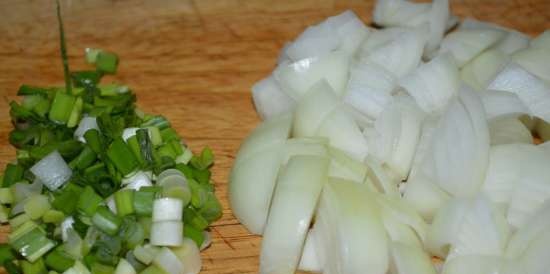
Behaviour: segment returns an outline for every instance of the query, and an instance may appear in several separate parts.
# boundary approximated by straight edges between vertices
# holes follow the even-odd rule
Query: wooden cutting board
[[[252,84],[268,74],[273,69],[279,50],[285,42],[295,37],[307,26],[347,9],[352,9],[369,23],[374,1],[286,0],[271,1],[265,0],[150,0],[62,0],[71,69],[88,68],[83,61],[83,50],[87,47],[96,47],[117,52],[121,58],[118,75],[111,80],[127,84],[138,94],[138,105],[147,112],[164,114],[195,151],[207,145],[214,149],[216,156],[213,179],[216,183],[217,193],[224,206],[224,216],[212,227],[213,245],[203,253],[203,274],[234,274],[257,273],[261,238],[250,234],[233,217],[227,203],[227,180],[229,171],[240,142],[259,122],[252,105],[249,90]],[[15,157],[15,151],[8,143],[7,137],[11,127],[9,116],[8,102],[13,99],[17,89],[23,83],[35,85],[53,85],[62,83],[62,69],[58,54],[58,36],[55,16],[54,1],[4,0],[0,4],[0,169]],[[490,21],[534,35],[550,27],[550,0],[457,0],[452,2],[453,12],[460,16],[468,16]],[[0,240],[4,240],[7,232],[5,227],[0,234]]]

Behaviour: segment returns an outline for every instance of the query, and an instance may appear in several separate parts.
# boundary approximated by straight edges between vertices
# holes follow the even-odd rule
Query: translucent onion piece
[[[430,11],[429,18],[429,27],[430,35],[426,47],[425,52],[429,55],[436,50],[439,46],[443,38],[444,34],[446,30],[447,23],[450,17],[450,9],[448,0],[434,0],[432,3],[432,7]]]
[[[529,110],[516,94],[510,92],[498,91],[493,91],[489,90],[481,94],[481,96],[485,111],[488,119],[503,118],[517,118],[521,116],[530,112]]]
[[[415,233],[419,239],[423,242],[426,240],[426,234],[428,229],[428,225],[426,223],[422,218],[407,201],[397,197],[391,197],[387,196],[377,195],[376,200],[380,206],[383,217],[392,217],[398,221],[399,223],[407,225],[412,228]]]
[[[416,246],[412,246],[397,242],[391,243],[391,257],[392,257],[388,274],[436,274],[436,270],[431,262],[430,256],[420,247]]]
[[[526,106],[530,110],[531,114],[547,121],[550,121],[550,87],[544,83],[541,79],[530,73],[517,64],[509,63],[496,77],[489,86],[488,89],[500,91],[506,91],[515,93]]]
[[[367,55],[362,56],[361,62],[375,63],[394,75],[398,78],[400,78],[414,70],[419,65],[422,55],[426,39],[420,30],[411,29],[411,30],[404,31],[398,35],[388,43],[373,50]]]
[[[323,265],[319,260],[317,254],[316,238],[316,234],[315,229],[310,229],[307,235],[303,249],[301,259],[298,268],[299,270],[320,273],[318,272],[322,272],[321,265]]]
[[[323,267],[323,273],[330,274],[373,274],[384,273],[388,270],[389,254],[388,242],[381,219],[378,207],[366,185],[341,181],[333,183],[329,181],[324,188],[318,208],[315,228],[319,234],[317,243],[320,261],[325,263]]]
[[[493,46],[493,48],[501,51],[506,54],[511,54],[517,51],[528,47],[530,38],[526,35],[522,33],[515,30],[506,28],[489,22],[485,22],[470,18],[466,18],[460,25],[459,30],[499,30],[505,32],[505,36]]]
[[[183,241],[183,233],[182,233],[184,226],[183,222],[179,221],[164,221],[162,222],[153,222],[151,226],[150,239],[150,244],[157,246],[180,246]]]
[[[253,156],[249,157],[245,160],[234,165],[231,171],[230,178],[229,201],[234,214],[245,227],[253,234],[262,234],[268,214],[272,196],[275,185],[278,172],[283,159],[284,144],[276,144],[270,148],[262,151]]]
[[[423,114],[414,101],[409,97],[402,96],[386,107],[374,124],[374,128],[369,135],[369,147],[371,148],[372,154],[385,163],[398,175],[401,180],[406,179],[409,173],[417,145],[420,137]]]
[[[296,137],[311,137],[315,136],[320,125],[331,112],[338,107],[338,98],[329,84],[324,80],[322,80],[317,83],[304,95],[302,99],[298,101],[295,111],[293,129],[293,135]]]
[[[507,144],[505,145],[498,145],[491,147],[490,152],[489,167],[488,165],[485,181],[482,187],[483,192],[488,196],[490,200],[506,212],[507,208],[517,184],[519,184],[523,164],[529,159],[529,154],[538,153],[535,146],[527,144]]]
[[[13,193],[15,197],[15,201],[18,202],[22,201],[32,196],[37,194],[41,194],[43,187],[43,183],[39,180],[35,179],[33,183],[31,184],[30,184],[26,182],[19,182],[14,184],[13,187],[14,191]],[[16,215],[16,213],[12,211],[11,213]]]
[[[270,119],[266,120],[253,130],[241,144],[237,153],[235,165],[253,155],[275,145],[284,145],[289,136],[292,125],[293,116],[290,114],[285,114],[283,115],[277,116]]]
[[[404,0],[377,0],[373,14],[373,19],[376,24],[386,27],[389,26],[416,26],[420,23],[424,23],[428,15],[431,7],[430,3],[416,3]]]
[[[153,260],[153,264],[163,270],[168,274],[182,274],[184,271],[184,265],[174,253],[167,247],[163,247]]]
[[[115,274],[136,274],[136,270],[133,267],[129,262],[122,258],[119,261],[114,273]]]
[[[338,49],[345,52],[351,56],[355,55],[362,42],[367,38],[370,33],[369,29],[359,17],[352,11],[348,10],[336,16],[330,17],[327,19],[326,23],[334,29],[341,40],[340,45]]]
[[[254,104],[257,112],[262,120],[268,119],[274,116],[289,112],[294,107],[295,101],[283,91],[273,77],[274,76],[270,76],[263,79],[256,83],[252,88],[252,95]]]
[[[43,158],[32,166],[30,170],[46,187],[52,191],[56,190],[69,180],[72,175],[72,171],[56,149],[55,150]]]
[[[455,258],[446,262],[443,269],[442,274],[466,274],[464,273],[473,274],[504,274],[521,273],[519,272],[508,272],[507,268],[513,267],[513,262],[509,262],[505,259],[499,256],[489,256],[469,255]]]
[[[365,162],[369,168],[369,172],[367,174],[367,179],[370,184],[374,186],[377,191],[393,197],[399,197],[400,195],[398,188],[399,179],[398,179],[390,174],[389,170],[383,166],[381,162],[371,157],[367,157]]]
[[[388,215],[383,214],[382,217],[384,226],[387,234],[390,240],[394,242],[397,242],[412,246],[417,246],[415,247],[423,248],[423,244],[413,229],[409,226],[401,222],[396,218],[394,216]]]
[[[153,185],[150,178],[148,174],[142,171],[138,171],[130,176],[122,179],[121,185],[122,184],[126,188],[131,189],[138,190],[142,187],[152,186]]]
[[[337,148],[343,151],[353,158],[359,161],[363,161],[367,155],[368,151],[368,147],[367,142],[360,130],[357,124],[352,117],[351,114],[346,111],[342,104],[337,107],[331,113],[327,115],[320,125],[316,133],[316,136],[325,137],[329,139],[329,144],[333,147]]]
[[[328,153],[326,145],[329,143],[325,138],[307,137],[305,138],[294,138],[288,139],[285,145],[284,150],[285,150],[284,157],[282,162],[285,166],[290,158],[297,155],[305,155],[324,156]]]
[[[438,117],[427,117],[423,122],[421,132],[411,167],[411,171],[408,177],[414,177],[417,171],[421,168],[421,164],[424,159],[428,153],[432,145],[433,141],[432,142],[433,135],[437,126]]]
[[[171,250],[179,259],[182,263],[184,267],[182,274],[199,274],[202,267],[202,264],[200,255],[200,251],[196,244],[192,239],[188,238],[184,238],[181,246],[177,247],[172,247]]]
[[[505,118],[495,119],[491,120],[489,124],[489,128],[491,139],[491,145],[509,144],[518,143],[533,144],[533,137],[530,131],[519,119],[510,117],[512,118]]]
[[[371,120],[375,120],[392,99],[392,92],[396,86],[396,79],[394,75],[377,64],[361,62],[352,67],[346,93],[343,100],[347,104],[354,108],[357,112]]]
[[[440,52],[444,53],[448,52],[452,54],[458,66],[461,67],[477,56],[486,49],[492,46],[504,36],[503,32],[498,30],[480,29],[475,30],[460,30],[451,33],[444,38],[441,44]]]
[[[534,75],[550,84],[550,48],[527,48],[517,52],[512,56],[512,60]]]
[[[419,172],[406,183],[405,191],[403,196],[405,200],[409,201],[412,206],[418,211],[425,220],[430,221],[434,216],[437,210],[450,199],[450,195],[443,190],[433,182],[433,180],[422,172]]]
[[[541,237],[543,233],[546,233],[550,224],[550,201],[546,201],[537,211],[526,223],[526,225],[514,233],[510,239],[506,249],[506,257],[511,258],[518,258],[524,255],[526,251],[532,243],[540,237]]]
[[[363,59],[370,54],[375,50],[389,43],[394,40],[400,35],[405,32],[410,31],[408,28],[396,27],[391,27],[393,28],[376,29],[371,32],[368,37],[360,47],[358,54],[359,55],[359,59]]]
[[[153,208],[152,219],[153,222],[170,221],[181,221],[183,212],[183,203],[181,199],[175,198],[161,198],[155,200],[153,204]]]
[[[449,252],[451,247],[457,239],[459,231],[460,231],[462,222],[469,209],[470,205],[468,199],[452,199],[437,211],[437,213],[434,217],[427,235],[426,248],[431,254],[442,258],[446,258]]]
[[[85,132],[91,129],[94,129],[99,130],[96,119],[95,117],[83,117],[80,121],[78,126],[74,133],[74,138],[84,143],[86,142],[83,136],[84,136]]]
[[[269,215],[263,237],[260,259],[260,273],[264,274],[291,273],[295,272],[299,262],[307,232],[322,188],[328,178],[327,176],[329,161],[327,157],[297,155],[291,158],[285,168],[281,171],[274,194]]]
[[[506,65],[509,60],[509,57],[501,51],[496,49],[490,49],[485,51],[465,65],[461,71],[461,78],[474,88],[481,91],[485,90],[489,84],[500,70]]]
[[[530,46],[534,48],[543,48],[550,49],[550,30],[546,30],[538,36],[532,40]]]
[[[282,89],[295,100],[299,100],[314,84],[323,79],[326,79],[330,85],[339,96],[343,95],[349,76],[349,70],[350,58],[345,52],[339,51],[335,51],[324,55],[300,60],[290,64],[282,64],[277,67],[273,73],[274,76]]]
[[[366,177],[369,172],[369,168],[364,162],[358,161],[350,157],[344,152],[340,150],[335,148],[329,147],[328,152],[331,159],[329,169],[329,177],[335,177],[345,179],[361,183],[365,181]]]
[[[550,268],[550,260],[547,259],[550,257],[550,232],[546,230],[530,244],[529,248],[526,250],[521,259],[521,264],[522,266],[521,273],[532,274],[542,274],[547,273]]]
[[[457,68],[452,59],[449,55],[442,55],[435,58],[429,62],[421,65],[414,71],[410,74],[399,80],[399,85],[403,87],[416,101],[419,106],[427,113],[440,112],[446,107],[448,103],[455,95],[458,90],[460,82],[459,73]]]

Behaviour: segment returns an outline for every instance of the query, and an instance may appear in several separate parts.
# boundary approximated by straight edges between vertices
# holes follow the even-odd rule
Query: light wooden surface
[[[266,75],[273,67],[279,50],[285,41],[292,39],[307,26],[346,9],[352,9],[368,22],[373,6],[372,1],[286,0],[271,1],[263,0],[250,1],[238,0],[158,0],[154,1],[102,0],[62,0],[63,5],[71,69],[86,69],[83,59],[83,48],[96,47],[117,52],[122,60],[115,80],[129,85],[138,93],[138,105],[146,111],[166,115],[195,151],[208,144],[217,154],[213,178],[224,207],[224,216],[212,227],[213,245],[203,253],[203,273],[237,274],[257,273],[260,238],[249,234],[233,217],[228,206],[226,195],[228,173],[240,142],[259,121],[252,106],[249,90],[252,84]],[[62,84],[62,70],[58,55],[58,42],[53,0],[3,0],[0,5],[0,171],[14,156],[14,149],[8,144],[7,135],[11,128],[7,102],[11,100],[20,84],[49,85]],[[470,16],[495,22],[534,35],[550,27],[550,0],[457,0],[452,2],[453,12],[460,16]]]

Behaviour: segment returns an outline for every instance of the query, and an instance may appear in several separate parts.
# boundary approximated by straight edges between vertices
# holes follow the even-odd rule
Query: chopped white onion
[[[441,44],[440,53],[451,53],[459,67],[462,67],[477,56],[482,52],[492,46],[504,36],[503,32],[498,30],[482,29],[474,29],[470,30],[460,30],[451,33],[444,38]]]
[[[509,118],[504,118],[494,119],[489,122],[489,128],[491,140],[491,145],[509,144],[518,143],[533,144],[533,137],[528,129],[520,120],[516,118],[511,117]]]
[[[367,182],[371,184],[377,191],[385,194],[389,196],[397,197],[401,195],[398,189],[399,180],[397,176],[393,176],[388,169],[384,167],[382,163],[376,159],[372,157],[367,157],[365,162],[369,168],[369,172],[367,174]]]
[[[184,224],[180,221],[164,221],[160,222],[153,222],[151,226],[150,239],[150,244],[157,246],[180,246],[183,242],[183,232],[182,234]]]
[[[433,265],[432,265],[430,256],[420,247],[416,246],[410,246],[402,243],[396,242],[391,243],[391,257],[392,257],[390,265],[389,274],[436,274],[436,271]]]
[[[421,65],[413,72],[399,80],[399,85],[403,87],[416,101],[419,106],[427,113],[439,112],[443,111],[449,102],[457,93],[460,83],[460,79],[458,70],[450,55],[440,55],[429,62]]]
[[[512,56],[512,60],[534,75],[550,84],[550,48],[530,48],[524,49],[517,52]]]
[[[329,172],[329,177],[335,177],[350,180],[361,183],[365,181],[366,177],[369,172],[369,168],[364,162],[355,160],[342,151],[336,148],[328,147],[328,153],[331,159],[330,163]]]
[[[466,64],[461,70],[461,78],[471,86],[477,90],[484,91],[497,74],[509,62],[509,57],[501,51],[496,49],[490,49],[485,51]]]
[[[328,142],[325,138],[309,137],[305,137],[301,138],[294,138],[288,139],[285,145],[284,150],[285,151],[284,156],[282,163],[285,166],[292,156],[300,155],[304,155],[323,156],[327,155],[327,146]]]
[[[153,208],[152,219],[153,222],[172,221],[181,221],[183,212],[183,203],[181,199],[173,198],[161,198],[155,200],[153,204]]]
[[[451,17],[450,16],[450,9],[448,0],[433,0],[431,9],[429,15],[429,37],[426,45],[425,54],[427,56],[432,55],[438,48],[442,40],[447,27],[447,23]]]
[[[328,157],[298,155],[291,158],[279,176],[276,188],[273,197],[269,215],[264,232],[260,257],[260,274],[292,273],[296,271],[306,236],[321,190],[327,179],[329,161]]]
[[[550,200],[544,203],[537,211],[535,214],[533,214],[523,227],[514,233],[510,239],[506,249],[506,257],[511,258],[518,258],[524,255],[529,246],[546,232],[550,226]]]
[[[493,48],[501,51],[506,54],[511,54],[517,51],[528,47],[530,38],[526,35],[515,30],[506,28],[492,23],[480,21],[470,18],[464,19],[459,28],[459,30],[495,30],[504,31],[505,33],[504,37],[495,44]]]
[[[319,273],[322,272],[322,267],[323,263],[319,261],[319,259],[317,255],[318,249],[316,245],[316,234],[315,229],[310,229],[307,235],[304,245],[300,261],[298,268],[299,270]]]
[[[326,80],[321,80],[314,85],[303,97],[297,104],[294,115],[293,134],[296,137],[310,137],[315,136],[320,125],[331,112],[338,107],[338,99],[334,91]]]
[[[69,180],[72,175],[72,171],[57,150],[55,150],[43,158],[32,166],[30,170],[46,187],[52,191],[56,190]]]
[[[86,143],[86,140],[84,139],[84,135],[88,130],[93,129],[99,130],[96,119],[95,117],[83,117],[80,121],[78,126],[74,133],[74,137],[81,142]]]
[[[252,95],[254,104],[257,112],[262,120],[268,119],[275,116],[291,111],[293,109],[295,102],[291,97],[282,90],[277,82],[271,74],[270,76],[259,81],[252,87]]]
[[[519,98],[516,94],[510,92],[502,91],[493,91],[489,90],[481,94],[481,97],[487,117],[490,120],[497,118],[517,118],[525,114],[530,113],[529,109],[525,105]]]
[[[402,199],[398,197],[394,197],[378,195],[377,194],[376,199],[380,207],[384,219],[388,218],[392,218],[401,224],[405,224],[411,228],[422,243],[425,242],[428,226],[421,216],[419,214],[407,201]]]

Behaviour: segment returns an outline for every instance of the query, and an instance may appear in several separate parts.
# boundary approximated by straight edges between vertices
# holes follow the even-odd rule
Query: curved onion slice
[[[398,197],[401,195],[398,189],[399,180],[389,172],[389,170],[383,166],[381,162],[371,157],[367,157],[365,161],[369,168],[369,172],[367,174],[367,183],[373,186],[377,191],[385,194],[389,196]]]
[[[202,267],[202,264],[200,255],[200,251],[196,244],[192,239],[188,238],[184,238],[181,246],[171,248],[172,252],[176,255],[183,264],[184,268],[183,274],[199,274]]]
[[[423,114],[412,98],[401,96],[383,110],[379,118],[375,122],[373,131],[367,133],[371,137],[369,140],[369,147],[371,148],[372,154],[385,163],[398,175],[401,180],[407,178],[411,167],[417,145],[420,137]]]
[[[502,274],[525,273],[523,272],[515,272],[518,268],[519,264],[516,262],[507,260],[499,256],[491,256],[469,255],[455,258],[445,263],[442,274],[466,274],[464,273],[473,274]]]
[[[284,157],[282,163],[285,166],[292,156],[300,155],[326,156],[328,152],[327,148],[328,140],[324,138],[312,137],[303,137],[301,138],[292,138],[287,140],[284,149]]]
[[[304,95],[302,99],[298,101],[295,111],[294,120],[293,135],[296,137],[310,137],[315,136],[317,130],[328,114],[330,114],[338,105],[338,99],[330,85],[324,80],[322,80],[317,83]]]
[[[450,199],[450,195],[444,191],[438,186],[423,172],[419,172],[411,179],[407,182],[403,198],[409,201],[412,206],[419,212],[424,219],[428,221],[432,220],[436,211]]]
[[[257,82],[252,88],[252,95],[254,104],[257,112],[262,120],[268,119],[272,117],[286,113],[290,111],[294,107],[295,101],[283,91],[275,80],[273,76],[270,76]]]
[[[425,49],[426,55],[430,55],[439,47],[445,33],[447,25],[446,23],[450,20],[450,9],[448,0],[433,0],[432,7],[429,14],[429,25],[430,35]]]
[[[314,228],[309,230],[306,238],[302,253],[301,259],[298,268],[299,270],[313,272],[318,273],[322,272],[322,267],[323,263],[319,261],[317,254],[318,250],[316,243],[317,241],[316,237],[316,232]]]
[[[480,29],[475,30],[460,30],[451,33],[444,38],[441,44],[440,52],[443,53],[450,52],[454,58],[458,66],[462,67],[471,60],[477,56],[486,49],[492,46],[504,36],[503,32],[498,30]]]
[[[423,248],[423,244],[413,229],[409,226],[401,222],[393,216],[382,214],[383,223],[387,234],[390,240],[394,242],[397,242],[412,246]]]
[[[505,33],[504,37],[496,43],[493,47],[494,49],[499,50],[506,54],[511,54],[517,51],[528,47],[530,38],[526,35],[515,30],[506,28],[492,23],[480,21],[470,18],[465,18],[459,27],[459,30],[495,30],[504,31]]]
[[[397,197],[393,197],[387,196],[377,195],[376,200],[380,206],[381,210],[383,216],[393,218],[399,222],[399,223],[404,224],[412,228],[417,237],[423,242],[426,240],[426,236],[428,228],[428,226],[419,214],[419,213],[415,211],[413,207],[408,204],[408,202]]]
[[[381,219],[379,209],[371,193],[366,185],[343,181],[333,182],[329,181],[323,190],[318,208],[315,228],[319,234],[317,244],[319,252],[318,257],[320,261],[325,263],[322,268],[325,274],[345,273],[350,274],[375,274],[384,273],[388,270],[389,254],[388,241]]]
[[[356,160],[350,157],[344,152],[336,148],[329,147],[328,152],[331,159],[329,170],[329,176],[332,177],[340,178],[357,182],[362,183],[364,182],[369,172],[369,167],[365,163]]]
[[[295,100],[299,100],[311,87],[322,79],[326,79],[338,96],[343,95],[349,76],[349,70],[350,58],[345,52],[339,51],[334,51],[325,55],[304,59],[295,62],[290,64],[281,64],[274,70],[273,74],[282,89]]]
[[[533,137],[528,129],[519,119],[515,118],[501,118],[489,121],[489,128],[491,139],[491,145],[509,144],[518,143],[533,144]]]
[[[550,260],[547,259],[550,257],[550,233],[547,229],[533,241],[523,255],[521,259],[521,264],[522,266],[521,273],[532,274],[542,274],[547,273],[550,268]]]
[[[488,90],[481,95],[481,97],[487,117],[489,120],[497,118],[517,118],[521,116],[530,112],[516,94],[510,92],[500,91],[494,91]]]
[[[421,247],[415,246],[410,246],[399,242],[395,242],[391,244],[391,257],[392,257],[388,274],[436,274],[436,270],[431,262],[431,259]]]
[[[510,239],[506,249],[506,256],[509,258],[518,258],[524,255],[526,251],[533,242],[538,239],[541,235],[547,231],[550,226],[550,200],[545,202],[543,206],[534,214],[532,216],[526,223],[527,224],[517,231]]]
[[[489,90],[505,91],[515,93],[519,98],[527,107],[530,110],[531,114],[545,120],[545,121],[550,122],[550,87],[544,83],[541,79],[527,71],[517,64],[510,63],[501,71],[491,83],[488,88]]]
[[[409,31],[409,28],[395,27],[390,28],[378,29],[373,30],[363,44],[360,46],[358,54],[360,60],[363,59],[370,54],[375,50],[389,43],[394,40],[400,35],[405,32]]]
[[[317,202],[323,186],[327,180],[327,176],[329,161],[328,157],[298,155],[291,158],[279,176],[264,234],[260,258],[260,273],[264,274],[293,273],[297,268],[305,239]]]
[[[373,14],[373,19],[375,23],[381,26],[416,26],[410,24],[425,21],[425,19],[430,10],[431,6],[429,3],[416,3],[404,0],[377,0]]]
[[[445,108],[450,100],[454,97],[458,90],[460,82],[459,72],[450,55],[441,55],[426,63],[419,66],[415,71],[399,80],[399,85],[405,89],[416,101],[419,106],[427,113],[440,112]]]
[[[472,87],[478,90],[485,90],[491,81],[502,68],[506,65],[509,60],[509,57],[501,51],[496,49],[490,49],[485,51],[465,65],[461,70],[461,78],[465,81]]]
[[[347,104],[354,108],[358,112],[362,115],[367,117],[367,119],[375,120],[392,99],[392,92],[396,85],[397,80],[394,75],[377,64],[361,62],[352,67],[346,93],[343,100]]]
[[[550,48],[528,48],[517,52],[512,56],[512,60],[534,75],[542,79],[548,83],[550,82]]]
[[[440,208],[435,216],[427,234],[426,249],[432,254],[441,258],[446,258],[452,245],[456,240],[463,218],[467,214],[469,207],[469,201],[465,199],[452,199],[441,208]]]

